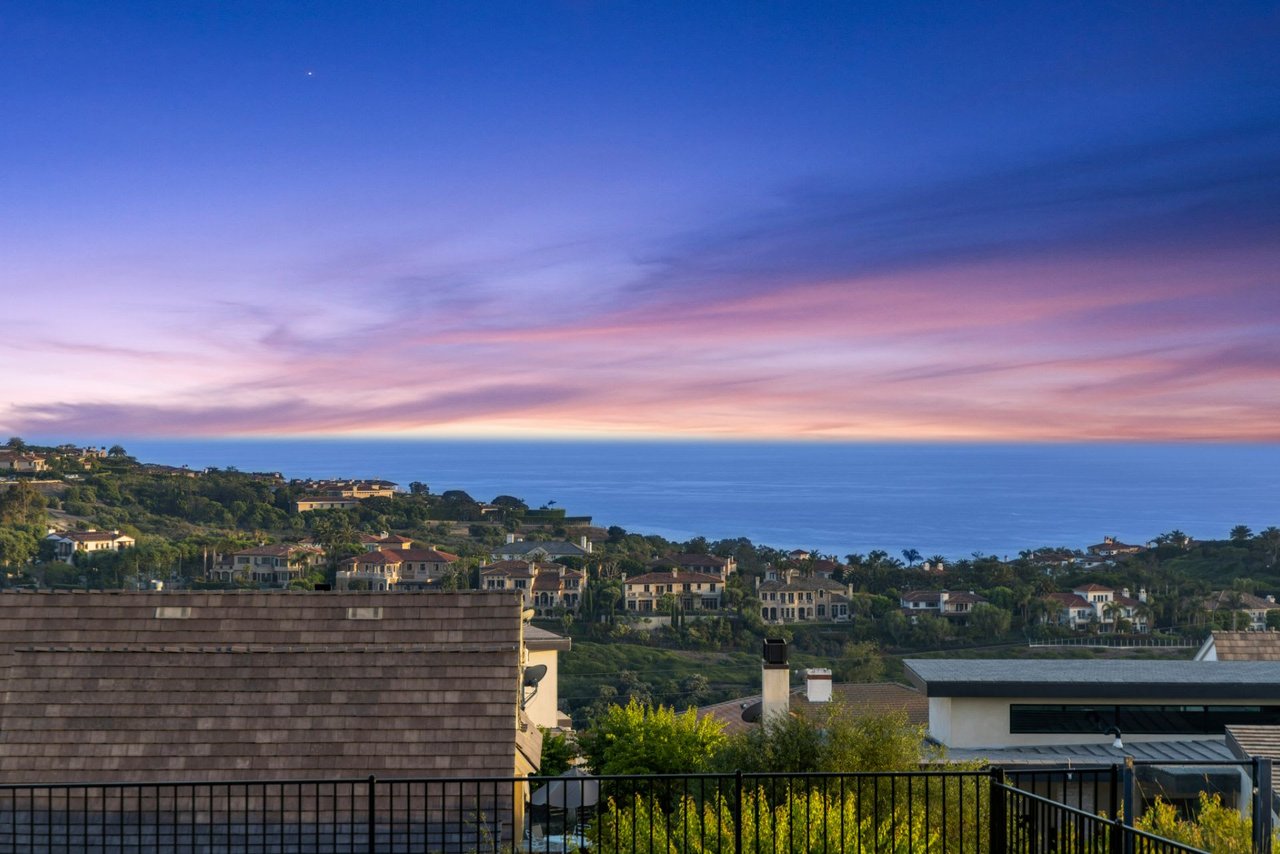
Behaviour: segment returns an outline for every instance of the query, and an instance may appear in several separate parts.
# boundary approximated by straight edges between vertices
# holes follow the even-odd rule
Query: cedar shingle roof
[[[1213,631],[1212,637],[1218,661],[1280,661],[1280,632],[1222,631]]]
[[[7,782],[270,779],[351,776],[509,776],[522,767],[520,755],[538,757],[537,728],[517,728],[521,631],[518,596],[501,592],[430,593],[284,593],[215,591],[0,594],[0,770]]]

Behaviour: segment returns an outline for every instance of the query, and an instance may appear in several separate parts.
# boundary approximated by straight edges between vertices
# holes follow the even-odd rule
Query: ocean
[[[1126,444],[920,444],[574,441],[302,440],[134,440],[121,443],[140,460],[175,465],[233,467],[247,471],[281,471],[288,477],[377,477],[402,485],[421,480],[435,493],[459,488],[486,502],[503,493],[520,497],[533,507],[547,504],[593,518],[594,524],[681,540],[703,535],[711,540],[740,537],[785,550],[801,548],[839,556],[882,548],[895,556],[909,548],[954,559],[977,553],[1012,556],[1025,549],[1048,545],[1081,548],[1108,535],[1139,544],[1174,528],[1201,539],[1225,538],[1233,525],[1280,526],[1280,445]]]

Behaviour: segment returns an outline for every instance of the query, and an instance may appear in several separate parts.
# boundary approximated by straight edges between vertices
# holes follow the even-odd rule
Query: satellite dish
[[[744,722],[751,723],[756,723],[760,720],[763,707],[762,701],[744,705],[741,715]]]
[[[526,668],[524,672],[523,683],[524,687],[536,687],[547,674],[548,667],[544,664],[537,664]]]

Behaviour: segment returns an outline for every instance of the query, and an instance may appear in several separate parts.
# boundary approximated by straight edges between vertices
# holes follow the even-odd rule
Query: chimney
[[[810,668],[805,671],[806,697],[810,703],[827,703],[832,699],[832,670],[824,668]]]
[[[1146,588],[1139,588],[1138,595],[1138,600],[1143,603],[1147,602],[1148,597],[1148,593]]]
[[[515,533],[507,533],[505,540],[506,544],[513,544],[516,540]]]
[[[580,536],[579,545],[582,550],[588,553],[592,553],[593,548],[591,543],[586,535]]]
[[[788,649],[786,641],[778,638],[765,638],[763,642],[762,657],[762,699],[761,722],[767,724],[772,717],[785,717],[788,713],[789,678]]]

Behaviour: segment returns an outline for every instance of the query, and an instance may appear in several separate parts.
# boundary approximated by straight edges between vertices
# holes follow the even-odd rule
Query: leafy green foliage
[[[1157,836],[1217,854],[1252,854],[1254,850],[1252,838],[1252,822],[1237,810],[1223,804],[1220,795],[1201,791],[1199,798],[1199,806],[1195,819],[1184,818],[1174,806],[1158,797],[1134,823],[1137,828]],[[1280,829],[1273,834],[1272,848],[1280,847]]]
[[[925,727],[910,725],[904,712],[876,715],[854,715],[839,702],[825,705],[817,716],[788,715],[775,718],[728,738],[715,763],[723,770],[774,773],[834,772],[882,772],[914,770],[935,754],[927,748]]]
[[[724,742],[723,724],[710,717],[699,720],[693,708],[681,714],[668,707],[648,705],[632,700],[625,706],[613,706],[578,738],[580,749],[595,773],[605,775],[698,773],[709,769],[714,757]]]
[[[574,746],[565,734],[550,731],[545,728],[540,727],[543,736],[542,745],[541,761],[536,776],[545,777],[551,777],[558,776],[568,771],[578,754]]]
[[[979,817],[986,814],[981,796],[970,788],[961,798],[959,779],[937,777],[918,781],[913,799],[890,797],[888,778],[868,778],[854,786],[835,779],[817,784],[791,783],[743,791],[740,810],[733,793],[722,786],[705,798],[678,797],[668,807],[663,799],[638,795],[608,799],[589,833],[594,848],[606,854],[630,854],[642,839],[646,850],[674,854],[720,854],[734,851],[739,823],[744,849],[792,854],[816,851],[875,851],[884,854],[926,854],[948,850],[984,850],[987,839]]]

